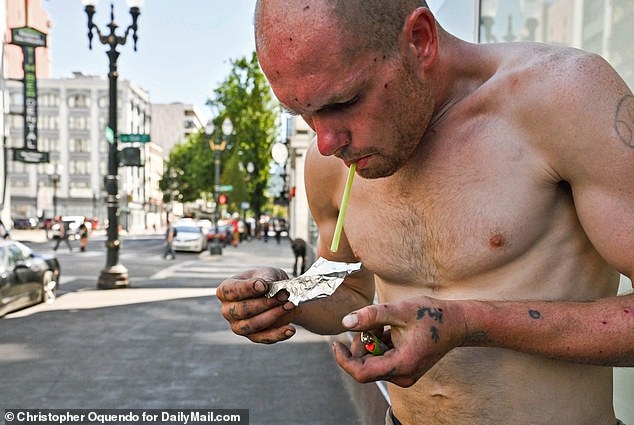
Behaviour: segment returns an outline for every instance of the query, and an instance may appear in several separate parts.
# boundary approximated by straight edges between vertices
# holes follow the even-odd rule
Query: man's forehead
[[[282,77],[276,80],[271,81],[271,86],[281,106],[289,112],[299,114],[316,112],[333,105],[349,101],[351,97],[356,96],[366,83],[367,78],[366,74],[351,66],[350,68],[328,69],[321,74],[303,75]]]

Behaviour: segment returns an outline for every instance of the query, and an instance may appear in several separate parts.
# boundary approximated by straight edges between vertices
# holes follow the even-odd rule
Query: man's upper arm
[[[577,59],[574,76],[569,75],[570,84],[565,85],[557,97],[560,103],[559,128],[563,129],[556,141],[555,166],[561,177],[571,185],[576,209],[580,222],[593,245],[602,256],[622,273],[632,278],[634,271],[634,97],[628,87],[604,60],[594,55],[587,55]]]
[[[347,171],[340,160],[334,157],[323,157],[314,144],[308,149],[305,173],[306,190],[310,209],[319,231],[319,237],[317,249],[319,255],[330,260],[350,262],[357,261],[345,237],[345,230],[342,235],[340,245],[336,253],[332,253],[329,249],[333,236],[339,212],[338,204],[343,192]]]
[[[341,236],[339,247],[336,253],[331,252],[329,248],[333,237],[339,210],[338,204],[341,198],[347,176],[347,169],[339,159],[332,157],[325,157],[321,155],[314,144],[308,149],[305,172],[305,181],[308,200],[311,212],[319,231],[319,238],[317,242],[317,255],[332,261],[353,262],[360,261],[355,255],[349,244],[344,231]],[[362,305],[371,303],[374,297],[374,275],[363,266],[361,271],[353,274],[344,281],[344,287],[350,290],[349,295],[357,299],[352,301],[355,305],[350,308],[358,308]]]

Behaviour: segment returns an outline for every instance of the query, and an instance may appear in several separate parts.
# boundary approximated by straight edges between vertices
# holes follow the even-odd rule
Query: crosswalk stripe
[[[151,280],[157,280],[169,278],[186,278],[209,279],[225,279],[244,271],[250,267],[240,262],[224,262],[220,263],[205,261],[188,261],[168,267],[159,271],[150,277]]]

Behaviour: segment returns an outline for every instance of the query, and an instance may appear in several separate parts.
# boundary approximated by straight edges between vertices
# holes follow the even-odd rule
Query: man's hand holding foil
[[[296,330],[294,326],[290,325],[295,307],[288,299],[288,294],[284,291],[279,292],[275,297],[268,298],[265,295],[269,289],[270,282],[287,279],[287,275],[282,269],[267,268],[247,271],[223,281],[216,290],[217,297],[222,304],[221,311],[224,318],[229,322],[234,333],[245,337],[254,342],[269,344],[289,339],[295,334]]]

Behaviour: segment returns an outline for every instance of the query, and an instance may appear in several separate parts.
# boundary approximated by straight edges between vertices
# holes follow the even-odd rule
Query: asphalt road
[[[246,268],[265,265],[292,269],[292,252],[288,243],[252,241],[235,248],[227,247],[223,256],[210,256],[206,251],[200,254],[178,253],[176,260],[163,260],[161,235],[145,235],[141,237],[122,237],[121,263],[128,268],[132,288],[116,290],[96,290],[96,280],[106,261],[103,237],[92,238],[86,252],[68,252],[65,247],[56,251],[62,265],[62,284],[55,304],[35,306],[9,315],[0,321],[0,409],[249,409],[249,424],[306,425],[339,424],[362,425],[362,421],[342,373],[333,360],[328,338],[301,331],[291,341],[268,346],[252,343],[233,334],[220,314],[213,288],[224,278]],[[52,252],[52,242],[37,239],[28,243],[39,252]]]

